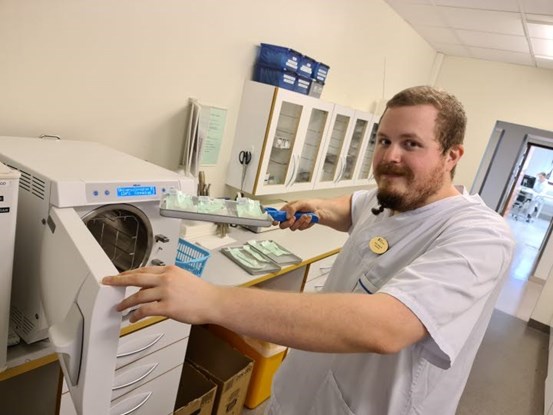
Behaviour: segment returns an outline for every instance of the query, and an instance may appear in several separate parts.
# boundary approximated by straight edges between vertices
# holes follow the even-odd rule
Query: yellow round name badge
[[[384,253],[389,249],[389,245],[386,239],[382,238],[384,237],[377,236],[377,237],[372,238],[369,243],[369,247],[373,253],[377,254],[379,255]]]

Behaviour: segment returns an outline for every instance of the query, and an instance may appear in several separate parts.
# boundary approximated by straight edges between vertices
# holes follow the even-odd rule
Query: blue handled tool
[[[275,208],[268,207],[264,209],[275,221],[279,222],[283,222],[287,220],[286,212]],[[318,223],[319,219],[317,215],[312,212],[302,212],[300,211],[295,213],[295,218],[298,219],[304,215],[310,215],[312,223]]]

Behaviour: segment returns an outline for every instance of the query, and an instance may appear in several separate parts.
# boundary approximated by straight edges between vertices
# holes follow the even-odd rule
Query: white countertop
[[[321,225],[316,225],[306,231],[294,231],[277,229],[260,233],[255,233],[240,227],[230,229],[229,236],[237,242],[225,246],[239,246],[250,240],[273,240],[303,260],[300,264],[284,267],[278,273],[263,275],[251,275],[222,254],[218,249],[211,250],[212,255],[209,259],[202,275],[202,279],[216,284],[230,286],[250,286],[297,268],[321,259],[338,252],[346,241],[348,234],[344,232],[339,232]],[[190,242],[201,242],[201,237]]]

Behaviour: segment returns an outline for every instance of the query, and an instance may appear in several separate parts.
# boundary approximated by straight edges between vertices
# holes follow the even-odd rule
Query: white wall
[[[236,121],[243,81],[250,78],[259,43],[264,42],[291,47],[329,65],[331,69],[322,98],[363,110],[375,109],[377,102],[410,85],[428,83],[436,53],[382,1],[334,0],[295,1],[219,0],[116,0],[1,0],[0,8],[0,135],[35,136],[45,133],[61,135],[65,139],[99,141],[171,169],[177,169],[186,117],[185,107],[189,97],[196,97],[201,103],[228,108],[226,129],[217,167],[205,167],[208,182],[212,182],[212,195],[222,196],[225,172]],[[386,73],[384,86],[384,64],[386,60]]]
[[[289,46],[326,63],[331,67],[322,98],[363,110],[373,111],[379,102],[405,87],[432,82],[437,68],[434,64],[436,53],[381,0],[313,0],[304,2],[292,0],[205,0],[201,1],[173,0],[1,0],[0,5],[0,135],[35,136],[45,133],[58,134],[67,139],[99,141],[171,169],[177,168],[185,122],[185,107],[189,97],[196,97],[201,103],[228,108],[226,131],[217,167],[204,168],[214,196],[222,194],[226,166],[233,137],[243,80],[250,79],[258,43],[264,42]],[[461,58],[445,57],[436,84],[450,90],[464,102],[469,120],[465,157],[457,171],[456,181],[470,187],[494,125],[498,119],[553,131],[553,71]],[[546,299],[553,305],[553,294]]]

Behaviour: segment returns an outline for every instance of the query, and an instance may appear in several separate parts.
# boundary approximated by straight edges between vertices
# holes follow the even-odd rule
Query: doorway
[[[512,277],[521,280],[530,280],[543,285],[544,281],[533,275],[550,233],[553,220],[553,142],[551,147],[528,143],[523,151],[521,163],[515,166],[513,173],[515,178],[508,193],[507,201],[501,213],[509,225],[517,242],[517,252],[513,261]]]
[[[543,252],[552,250],[548,245],[553,217],[553,185],[547,184],[551,199],[539,205],[535,188],[539,173],[546,173],[546,182],[553,181],[552,169],[553,157],[553,132],[505,122],[498,121],[493,131],[470,193],[478,192],[486,204],[504,216],[511,229],[517,242],[509,277],[498,300],[496,308],[528,321],[549,273],[550,267],[544,272],[545,267],[540,266]]]

